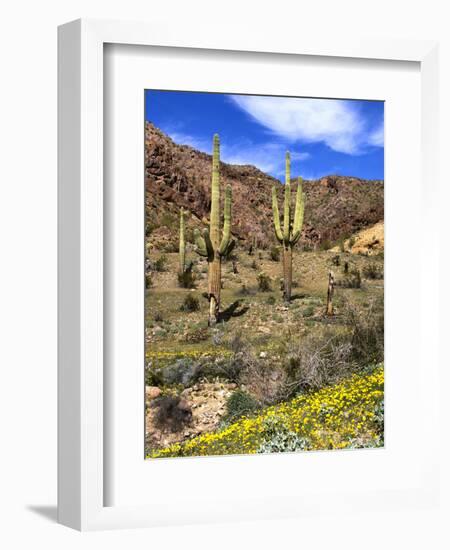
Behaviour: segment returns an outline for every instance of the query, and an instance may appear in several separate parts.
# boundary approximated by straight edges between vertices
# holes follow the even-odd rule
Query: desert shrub
[[[277,262],[280,260],[280,250],[278,246],[271,246],[269,253],[269,257],[272,261]]]
[[[257,260],[253,260],[250,265],[251,268],[255,270],[259,269],[258,268],[258,265],[256,261]]]
[[[384,310],[382,301],[371,301],[366,309],[360,309],[346,301],[344,303],[344,313],[347,325],[351,328],[351,335],[352,357],[361,364],[365,364],[378,363],[383,361],[384,351]]]
[[[347,276],[340,280],[337,280],[335,284],[340,287],[345,288],[351,288],[356,289],[361,287],[362,280],[361,279],[361,274],[359,270],[355,268],[350,271]]]
[[[177,276],[178,280],[178,283],[181,288],[192,289],[190,288],[195,288],[195,275],[192,270],[192,265],[190,265],[186,270],[182,272],[178,272]]]
[[[153,423],[160,429],[164,431],[179,432],[185,425],[189,424],[192,418],[192,412],[187,402],[179,397],[171,396],[168,395],[159,397],[152,402],[152,408],[154,408]]]
[[[384,275],[383,271],[383,267],[374,262],[372,262],[363,267],[363,274],[366,279],[371,279],[376,280],[383,279]]]
[[[209,338],[209,331],[207,327],[195,327],[186,332],[184,338],[185,342],[190,343],[199,343],[205,341]]]
[[[185,298],[181,306],[180,305],[180,310],[186,312],[194,312],[199,310],[200,306],[198,298],[192,295],[193,294],[188,294]]]
[[[257,277],[258,287],[261,292],[267,292],[271,291],[271,281],[269,276],[263,272],[260,272]]]
[[[145,278],[145,288],[148,289],[152,288],[153,284],[153,282],[152,273],[146,273]]]
[[[276,301],[275,297],[272,295],[267,298],[266,303],[269,305],[275,305]]]
[[[234,353],[238,353],[242,351],[246,348],[246,344],[242,337],[240,333],[234,333],[229,341],[228,346],[231,350]]]
[[[375,425],[375,428],[379,436],[381,444],[384,444],[384,398],[375,406],[373,421]]]
[[[327,331],[322,334],[312,335],[301,342],[295,341],[288,342],[283,366],[286,372],[286,381],[282,390],[284,399],[289,399],[298,393],[305,391],[316,390],[324,386],[336,383],[356,370],[357,366],[352,360],[352,347],[349,336],[332,334]]]
[[[339,266],[340,264],[340,257],[339,255],[335,255],[332,259],[332,264],[336,266]]]
[[[226,406],[227,411],[223,421],[230,423],[234,422],[245,415],[251,414],[259,408],[258,402],[249,394],[242,390],[237,390],[231,394],[227,401]]]
[[[311,317],[314,313],[314,308],[312,305],[308,305],[303,311],[302,313],[303,317]]]
[[[325,240],[322,240],[319,246],[319,249],[323,251],[328,250],[333,246],[332,242],[328,239],[323,239]]]
[[[153,318],[155,322],[162,322],[164,319],[161,311],[156,311]]]
[[[161,272],[166,271],[167,265],[167,256],[163,253],[153,264],[154,271]]]
[[[269,416],[263,420],[263,439],[256,453],[270,453],[291,452],[308,450],[311,446],[311,442],[307,438],[301,437],[294,432],[290,431],[281,418],[274,416]]]
[[[214,360],[209,359],[207,360],[202,360],[197,366],[195,378],[198,380],[212,380],[223,379],[232,382],[238,383],[240,378],[241,372],[243,365],[242,361],[238,354],[228,357],[217,358]]]
[[[257,357],[248,350],[237,355],[235,359],[239,364],[239,382],[245,386],[247,390],[261,405],[265,406],[277,403],[282,399],[282,391],[286,378],[285,372],[281,365],[270,360],[265,357]]]
[[[178,227],[178,218],[172,214],[168,212],[167,212],[162,215],[160,225],[161,226],[167,227],[173,229],[177,229]]]

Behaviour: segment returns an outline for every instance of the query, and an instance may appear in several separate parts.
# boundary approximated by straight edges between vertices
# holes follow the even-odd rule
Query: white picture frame
[[[186,512],[180,507],[167,508],[129,502],[126,506],[106,506],[108,487],[104,456],[105,413],[108,409],[108,387],[104,385],[105,359],[104,348],[104,213],[107,206],[104,202],[104,48],[106,44],[115,44],[242,52],[357,59],[363,60],[408,61],[420,64],[421,107],[421,194],[424,220],[432,220],[436,212],[438,183],[436,171],[438,106],[436,97],[438,72],[437,44],[431,41],[359,40],[340,38],[314,38],[303,33],[294,37],[274,33],[270,38],[251,32],[236,32],[231,38],[228,30],[215,27],[214,32],[198,34],[174,21],[169,29],[162,24],[85,20],[80,20],[61,26],[58,34],[59,136],[59,200],[59,253],[58,452],[58,516],[60,523],[82,530],[151,526],[221,520],[253,519],[318,513],[325,508],[320,493],[306,502],[299,497],[297,503],[287,500],[275,510],[262,495],[253,499],[251,507],[237,496],[227,512],[223,503],[216,502],[217,510],[211,509],[211,502],[204,499],[205,513]],[[420,481],[408,488],[391,491],[389,505],[393,508],[409,505],[435,505],[437,498],[438,481],[436,465],[439,457],[431,444],[420,470]],[[438,415],[432,399],[438,394],[438,354],[431,352],[426,378],[421,379],[421,402],[427,406],[429,421]],[[421,276],[429,281],[437,278],[435,270],[438,254],[437,247],[421,247]],[[361,504],[340,490],[327,495],[327,505],[349,510]],[[437,284],[434,293],[420,303],[421,313],[428,319],[438,319]],[[422,344],[437,350],[436,331],[421,332]],[[425,223],[421,242],[437,242],[433,223]],[[367,500],[372,499],[374,507],[387,495],[366,493]],[[274,467],[272,457],[264,457],[269,468]],[[292,468],[292,462],[283,466]]]

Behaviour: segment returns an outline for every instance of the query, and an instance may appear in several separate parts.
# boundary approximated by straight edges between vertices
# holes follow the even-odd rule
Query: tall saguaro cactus
[[[186,268],[185,257],[186,259],[185,236],[185,222],[184,211],[182,207],[180,210],[180,217],[179,240],[179,272],[184,273]]]
[[[291,298],[292,282],[292,249],[300,238],[303,224],[304,208],[304,195],[302,189],[302,181],[299,176],[298,183],[293,221],[291,219],[291,197],[290,174],[290,155],[288,151],[286,154],[286,168],[284,198],[284,206],[283,229],[281,226],[278,205],[277,191],[275,185],[272,189],[272,204],[275,234],[277,239],[283,248],[283,265],[284,287],[284,298],[285,302],[289,302]]]
[[[215,133],[213,141],[213,149],[211,195],[210,227],[209,230],[205,228],[202,236],[198,230],[195,231],[196,252],[200,255],[207,258],[208,262],[208,282],[209,312],[209,318],[208,322],[210,326],[215,324],[219,318],[220,302],[221,280],[221,259],[229,254],[235,243],[231,238],[231,213],[232,193],[231,186],[228,185],[225,192],[224,211],[224,222],[223,226],[222,237],[220,235],[220,188],[219,177],[220,151],[219,136]]]

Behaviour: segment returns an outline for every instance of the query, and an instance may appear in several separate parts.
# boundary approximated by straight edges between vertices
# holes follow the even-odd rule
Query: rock
[[[260,351],[259,357],[262,358],[266,358],[267,356],[267,352],[262,351],[261,353]]]
[[[148,400],[152,400],[160,396],[162,392],[160,388],[155,386],[146,386],[146,399]]]

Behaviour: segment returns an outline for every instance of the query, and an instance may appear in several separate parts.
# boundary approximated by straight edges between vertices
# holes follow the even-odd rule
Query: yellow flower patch
[[[383,365],[379,365],[372,373],[364,375],[355,375],[334,386],[324,388],[315,392],[299,396],[290,401],[266,409],[256,416],[244,418],[218,432],[206,433],[180,444],[176,444],[153,452],[147,457],[152,458],[183,456],[202,456],[256,453],[263,440],[264,422],[267,418],[274,416],[281,420],[288,430],[310,441],[308,448],[312,450],[341,449],[350,446],[355,440],[376,445],[379,439],[374,419],[376,406],[382,401],[384,393],[384,372]]]

